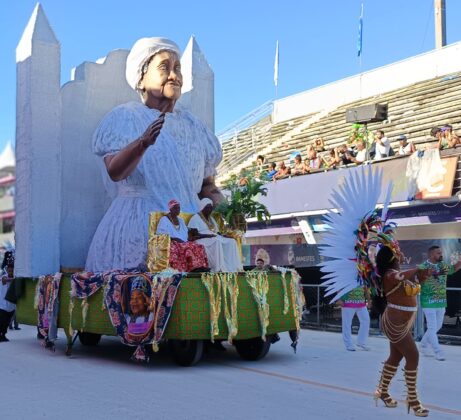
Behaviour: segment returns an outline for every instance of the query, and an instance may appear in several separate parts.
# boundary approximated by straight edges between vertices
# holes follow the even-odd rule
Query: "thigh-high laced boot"
[[[417,375],[417,370],[405,370],[404,368],[404,373],[407,390],[407,401],[406,399],[408,414],[411,408],[416,416],[421,417],[427,417],[429,413],[429,410],[424,408],[418,398],[416,387]]]
[[[374,394],[374,398],[377,406],[378,399],[381,399],[385,405],[389,408],[393,408],[397,406],[397,401],[392,398],[389,394],[388,389],[391,381],[395,375],[397,371],[398,366],[393,366],[385,363],[383,366],[383,369],[381,373],[381,377],[377,388]]]

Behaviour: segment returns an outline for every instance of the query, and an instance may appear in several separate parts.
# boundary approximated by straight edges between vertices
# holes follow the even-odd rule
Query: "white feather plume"
[[[344,183],[333,192],[329,201],[332,207],[338,209],[339,213],[330,212],[326,217],[329,228],[324,237],[324,243],[320,248],[320,255],[327,259],[320,265],[325,274],[322,279],[326,280],[321,284],[327,286],[325,296],[334,295],[332,302],[358,286],[358,275],[355,246],[357,238],[356,232],[362,219],[376,208],[380,196],[383,177],[382,170],[377,169],[373,170],[370,166],[362,166],[354,170],[345,171]],[[382,214],[385,219],[392,189],[392,183],[389,183],[387,190]]]

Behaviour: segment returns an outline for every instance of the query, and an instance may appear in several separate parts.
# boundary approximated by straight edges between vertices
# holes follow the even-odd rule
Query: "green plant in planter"
[[[369,143],[369,144],[373,143],[374,139],[374,136],[372,131],[368,131],[366,126],[362,124],[358,123],[354,124],[353,123],[352,129],[350,132],[347,142],[349,144],[354,144],[358,141],[365,141]]]
[[[270,214],[266,206],[262,204],[258,201],[258,196],[267,196],[267,190],[264,186],[265,183],[254,177],[253,173],[247,171],[239,176],[233,175],[224,185],[224,189],[229,193],[224,201],[215,208],[216,212],[222,215],[226,223],[233,229],[246,231],[246,218],[256,217],[258,221],[270,221]]]

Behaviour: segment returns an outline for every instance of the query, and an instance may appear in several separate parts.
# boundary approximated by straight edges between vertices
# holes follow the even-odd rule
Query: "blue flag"
[[[363,4],[362,2],[361,9],[361,14],[359,20],[359,27],[357,45],[357,56],[360,57],[362,53],[362,44],[363,24]]]

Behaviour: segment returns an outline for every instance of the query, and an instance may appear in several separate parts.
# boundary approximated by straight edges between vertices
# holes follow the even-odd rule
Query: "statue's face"
[[[144,294],[139,290],[135,290],[131,292],[130,301],[130,308],[133,315],[138,316],[144,314],[147,308],[147,303]]]
[[[181,94],[181,88],[183,83],[180,60],[176,53],[169,51],[161,51],[155,55],[149,64],[147,70],[139,84],[140,88],[145,90],[145,95],[147,99],[152,98],[157,100],[166,99],[177,100]]]

